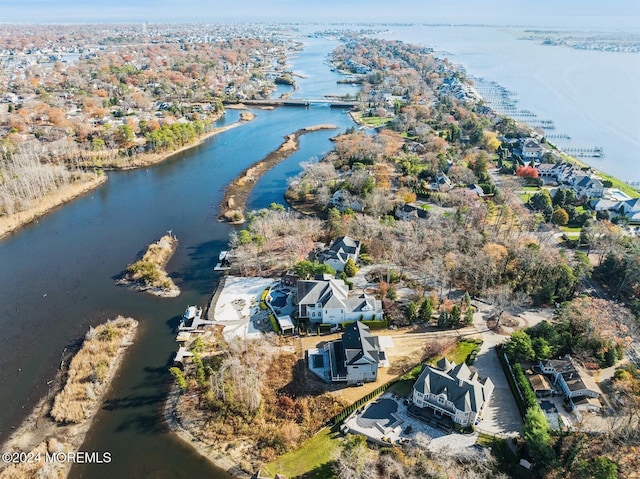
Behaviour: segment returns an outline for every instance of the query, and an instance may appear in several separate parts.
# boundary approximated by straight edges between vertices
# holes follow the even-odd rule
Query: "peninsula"
[[[3,460],[0,464],[0,478],[66,477],[73,462],[65,460],[67,455],[78,451],[121,363],[127,347],[131,345],[136,335],[138,321],[120,316],[88,330],[82,345],[68,365],[63,361],[57,376],[51,383],[49,395],[41,400],[31,414],[2,447]],[[108,453],[98,458],[105,462],[111,462]],[[51,457],[55,460],[45,460]]]
[[[293,133],[286,136],[284,141],[277,150],[273,151],[263,159],[253,164],[241,172],[240,175],[229,184],[224,194],[220,210],[219,220],[235,224],[241,224],[245,222],[244,213],[248,197],[260,177],[271,168],[288,157],[299,148],[299,137],[307,133],[323,130],[332,130],[338,128],[334,125],[328,124],[321,124],[302,128]]]

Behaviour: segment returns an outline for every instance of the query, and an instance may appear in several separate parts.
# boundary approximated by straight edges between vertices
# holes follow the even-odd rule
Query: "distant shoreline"
[[[35,201],[33,206],[23,211],[0,217],[0,239],[16,231],[30,223],[44,216],[58,207],[63,205],[78,197],[82,196],[102,185],[109,178],[104,174],[97,174],[90,180],[68,185]],[[202,144],[209,138],[242,125],[253,119],[250,115],[243,119],[225,126],[213,129],[202,136],[196,141],[177,150],[161,154],[145,154],[143,160],[130,165],[121,167],[110,166],[100,169],[104,171],[113,171],[137,169],[157,164],[170,158],[175,155],[196,147]]]

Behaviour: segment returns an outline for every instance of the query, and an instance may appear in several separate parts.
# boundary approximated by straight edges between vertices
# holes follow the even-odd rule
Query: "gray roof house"
[[[442,358],[435,367],[426,365],[414,386],[412,400],[414,405],[419,408],[432,410],[436,417],[445,416],[464,427],[475,424],[480,417],[494,389],[492,381],[488,378],[481,380],[476,372],[472,372],[464,363],[457,365],[453,362],[449,362],[446,358]]]
[[[386,356],[380,345],[378,337],[371,334],[368,326],[360,322],[355,322],[347,325],[341,339],[329,342],[321,349],[313,349],[308,351],[309,367],[313,372],[329,382],[345,382],[349,384],[354,384],[377,381],[378,367],[387,365]]]
[[[297,286],[298,316],[302,318],[309,318],[311,322],[329,324],[338,324],[355,321],[362,319],[367,320],[382,319],[383,313],[381,301],[372,296],[363,293],[353,297],[349,297],[349,290],[343,280],[323,276],[322,279],[298,281]]]
[[[403,205],[399,205],[395,208],[394,215],[396,219],[404,221],[411,221],[421,219],[426,219],[429,217],[429,213],[425,209],[413,204],[407,203]]]
[[[357,259],[360,252],[361,242],[348,236],[343,236],[335,239],[331,244],[329,248],[318,255],[318,259],[322,263],[330,265],[335,271],[342,272],[347,261],[351,259],[355,262]]]
[[[543,373],[554,375],[554,383],[561,387],[567,398],[571,399],[585,397],[594,398],[598,398],[601,393],[600,389],[591,376],[568,355],[560,359],[554,359],[546,361],[540,361],[540,367]]]
[[[595,178],[585,175],[580,175],[575,177],[570,181],[573,188],[579,196],[586,196],[590,198],[599,198],[604,196],[604,187],[601,181]]]

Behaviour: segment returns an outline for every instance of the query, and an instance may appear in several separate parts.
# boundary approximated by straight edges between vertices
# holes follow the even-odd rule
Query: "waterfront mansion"
[[[426,364],[413,388],[413,405],[424,411],[419,411],[420,415],[427,413],[440,417],[448,417],[454,422],[464,427],[476,424],[480,417],[494,389],[492,381],[488,378],[481,380],[476,372],[472,373],[465,363],[458,365],[443,358],[433,367]]]
[[[329,275],[325,275],[313,280],[297,280],[298,318],[307,318],[313,323],[338,324],[360,320],[381,320],[383,316],[382,302],[369,294],[362,293],[353,297],[349,297],[349,289],[343,280],[333,278]]]

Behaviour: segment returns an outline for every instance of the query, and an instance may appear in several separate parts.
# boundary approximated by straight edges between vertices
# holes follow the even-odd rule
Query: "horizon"
[[[219,1],[183,0],[178,10],[170,0],[113,0],[108,7],[98,8],[89,0],[0,0],[0,24],[15,24],[142,23],[235,23],[240,22],[263,23],[342,23],[353,24],[366,23],[395,24],[399,23],[458,24],[497,26],[524,26],[631,31],[640,33],[640,2],[628,0],[616,0],[605,5],[601,2],[568,0],[559,5],[551,0],[542,0],[534,4],[520,0],[491,0],[480,3],[469,0],[402,0],[391,5],[385,0],[310,0],[303,2],[292,0],[247,0],[239,4],[229,4]]]

